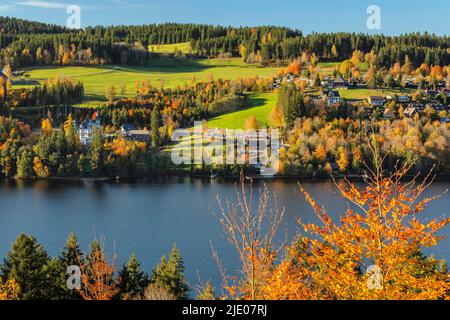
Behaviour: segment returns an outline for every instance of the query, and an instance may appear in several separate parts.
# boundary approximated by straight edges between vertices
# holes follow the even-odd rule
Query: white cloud
[[[12,5],[0,5],[0,11],[6,11],[11,8],[12,8]]]
[[[68,6],[68,4],[52,2],[38,1],[28,1],[24,2],[18,2],[19,5],[26,6],[37,7],[41,8],[54,9],[66,9]]]

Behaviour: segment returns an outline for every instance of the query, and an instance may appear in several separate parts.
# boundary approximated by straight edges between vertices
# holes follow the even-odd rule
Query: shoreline
[[[30,181],[41,181],[92,182],[97,183],[114,182],[118,183],[125,182],[144,182],[160,178],[186,178],[224,182],[236,181],[240,179],[239,175],[218,175],[214,177],[204,174],[199,174],[172,172],[166,173],[143,176],[127,177],[52,177],[42,178],[38,177],[22,178],[12,177],[14,178],[2,178],[3,181]],[[333,182],[333,178],[330,176],[321,176],[317,177],[305,176],[281,175],[270,176],[250,175],[245,175],[245,181],[280,181],[293,182],[291,181],[313,182]],[[347,180],[360,182],[364,182],[364,175],[352,174],[346,175],[334,175],[334,180],[338,181]],[[437,175],[433,178],[435,182],[450,182],[450,175]],[[406,180],[414,178],[416,176],[411,174],[404,177]],[[427,175],[419,175],[416,179],[424,179]]]

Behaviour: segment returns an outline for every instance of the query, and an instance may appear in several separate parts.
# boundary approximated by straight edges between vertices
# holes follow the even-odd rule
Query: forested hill
[[[15,67],[39,64],[64,64],[64,62],[82,64],[97,64],[108,63],[126,65],[143,65],[150,58],[149,45],[173,44],[190,42],[190,54],[194,56],[215,57],[224,54],[243,58],[245,62],[267,64],[287,61],[300,56],[305,52],[316,55],[321,61],[341,61],[349,58],[356,49],[364,53],[375,52],[378,66],[388,68],[397,62],[403,63],[407,55],[414,68],[424,63],[431,65],[450,65],[450,38],[446,36],[439,36],[428,34],[411,34],[396,36],[374,35],[350,33],[316,33],[303,35],[301,31],[283,27],[270,26],[250,27],[229,27],[195,24],[185,24],[171,23],[134,26],[106,26],[88,27],[82,30],[72,31],[62,27],[17,19],[9,18],[0,18],[0,46],[2,59]],[[68,58],[64,59],[66,53]]]
[[[39,34],[43,33],[48,34],[54,34],[66,32],[69,30],[64,27],[57,25],[38,22],[9,17],[4,17],[0,16],[0,32],[4,34],[12,35],[25,34]]]

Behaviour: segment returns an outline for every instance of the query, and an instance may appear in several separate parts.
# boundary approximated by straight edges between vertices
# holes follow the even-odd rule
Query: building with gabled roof
[[[368,98],[368,102],[373,106],[377,106],[380,107],[384,105],[385,101],[385,100],[383,96],[371,96]]]

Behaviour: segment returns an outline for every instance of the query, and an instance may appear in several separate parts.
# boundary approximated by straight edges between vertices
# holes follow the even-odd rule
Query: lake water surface
[[[96,237],[104,237],[107,250],[116,252],[119,267],[134,251],[148,273],[161,257],[169,252],[174,243],[179,247],[184,258],[188,280],[193,287],[197,284],[199,278],[203,281],[210,280],[217,285],[220,281],[220,275],[211,251],[211,243],[218,252],[223,263],[230,273],[235,273],[238,265],[235,253],[224,237],[220,223],[214,212],[217,212],[217,195],[231,200],[235,199],[235,183],[230,181],[208,180],[171,177],[142,182],[123,183],[84,181],[0,181],[0,257],[4,258],[16,236],[22,232],[33,235],[43,244],[50,255],[55,256],[59,254],[69,233],[73,230],[78,237],[83,250],[87,250],[90,242]],[[279,208],[285,207],[285,218],[280,232],[293,237],[298,227],[297,219],[301,218],[303,222],[317,222],[311,209],[299,192],[297,181],[269,180],[265,182],[269,190],[275,192]],[[339,196],[333,182],[308,182],[301,185],[335,216],[344,212],[349,204]],[[423,215],[424,219],[449,215],[450,197],[446,194],[429,205]],[[450,244],[447,240],[427,252],[435,254],[439,258],[450,260]],[[437,182],[428,190],[427,194],[442,194],[449,186],[449,182]],[[254,187],[261,188],[261,182],[256,182]],[[448,227],[444,233],[450,234]]]

